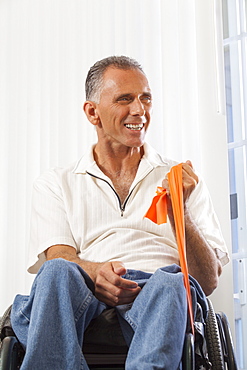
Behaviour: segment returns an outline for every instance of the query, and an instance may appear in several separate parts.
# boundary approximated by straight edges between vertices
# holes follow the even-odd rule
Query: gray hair
[[[137,69],[144,74],[144,72],[140,64],[135,60],[131,58],[124,56],[111,56],[96,62],[90,69],[87,75],[86,82],[85,81],[86,100],[90,100],[99,103],[101,93],[103,85],[103,75],[107,68],[111,67],[124,70],[133,69]]]

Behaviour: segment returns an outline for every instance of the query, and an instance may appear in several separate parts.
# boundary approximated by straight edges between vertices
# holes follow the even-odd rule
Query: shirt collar
[[[94,159],[93,154],[93,150],[95,146],[95,144],[94,143],[87,151],[83,156],[77,163],[74,168],[72,172],[76,174],[86,174],[87,172],[100,171]],[[159,166],[165,166],[169,164],[167,160],[160,155],[152,146],[145,142],[144,147],[144,154],[142,158],[142,160],[144,160],[148,162],[153,168],[155,168]]]

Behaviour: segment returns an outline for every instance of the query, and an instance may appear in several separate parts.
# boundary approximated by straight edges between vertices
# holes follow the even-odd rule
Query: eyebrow
[[[117,96],[117,99],[124,97],[130,97],[133,95],[129,93],[125,93],[127,94],[121,94]]]

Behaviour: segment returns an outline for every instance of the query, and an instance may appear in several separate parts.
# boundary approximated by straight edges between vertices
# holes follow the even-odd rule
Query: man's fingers
[[[126,273],[126,269],[122,263],[117,261],[112,262],[108,262],[102,265],[98,272],[97,277],[95,283],[95,294],[98,299],[112,306],[133,302],[135,298],[139,293],[141,289],[136,282],[126,279],[122,278],[121,275]]]
[[[120,261],[113,261],[112,264],[113,271],[118,275],[120,276],[126,274],[127,271],[124,265],[125,264]]]
[[[188,164],[193,170],[193,166],[191,161],[189,160],[188,160],[184,163]]]
[[[135,289],[123,289],[106,283],[104,286],[97,285],[95,290],[95,294],[98,299],[106,303],[111,306],[116,306],[121,304],[125,304],[133,302],[136,297],[139,293],[141,289],[138,285]]]
[[[102,276],[103,279],[110,284],[116,287],[122,288],[125,289],[132,289],[137,287],[138,285],[136,282],[122,278],[121,275],[123,275],[127,272],[124,266],[121,262],[117,261],[114,261],[109,263],[105,264],[99,272],[99,276]]]
[[[191,177],[196,183],[197,184],[199,180],[198,177],[194,171],[193,166],[191,162],[191,160],[190,162],[189,160],[182,164],[183,173],[183,177],[186,179],[189,179]]]
[[[123,290],[123,294],[119,296],[112,295],[109,291],[101,290],[95,291],[95,294],[96,298],[110,306],[116,307],[114,306],[132,303],[136,297],[139,293],[141,289],[139,286],[134,293],[134,291],[131,291],[131,294],[128,294],[127,296],[126,292],[130,292],[130,291]]]
[[[193,168],[192,162],[189,160],[185,161],[187,162],[182,163],[182,177],[183,189],[184,201],[186,202],[192,192],[198,183],[199,179],[195,172]],[[162,187],[167,190],[168,196],[170,193],[169,182],[167,176],[166,177],[162,182]]]

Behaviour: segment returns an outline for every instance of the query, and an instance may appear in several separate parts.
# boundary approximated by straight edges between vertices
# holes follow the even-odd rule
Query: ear
[[[83,109],[88,119],[93,125],[97,125],[99,122],[99,116],[96,107],[96,103],[91,101],[86,101],[83,106]]]

